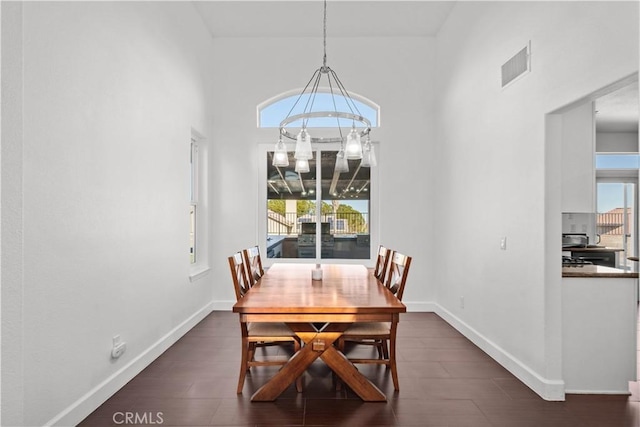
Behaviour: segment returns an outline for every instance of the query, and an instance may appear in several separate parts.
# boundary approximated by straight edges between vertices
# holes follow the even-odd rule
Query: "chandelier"
[[[324,1],[323,42],[324,51],[323,65],[314,71],[313,75],[297,98],[287,115],[279,124],[279,138],[276,144],[272,165],[285,168],[289,163],[286,145],[283,141],[283,137],[296,141],[294,157],[295,161],[295,171],[299,173],[309,172],[309,160],[314,158],[311,143],[340,143],[340,149],[336,155],[335,173],[349,172],[348,160],[361,160],[360,167],[375,167],[377,163],[374,150],[370,140],[371,122],[361,114],[357,106],[336,74],[327,64],[326,45],[327,1]],[[314,137],[309,133],[307,126],[310,119],[335,119],[338,135],[331,137]],[[319,90],[328,92],[334,109],[326,112],[313,107]],[[351,121],[351,128],[345,139],[340,120]],[[287,127],[298,122],[300,129],[297,134],[292,133]],[[305,104],[302,113],[292,115],[293,110],[299,105]],[[336,96],[340,97],[346,106],[339,110]],[[326,78],[326,87],[321,90],[321,85]]]

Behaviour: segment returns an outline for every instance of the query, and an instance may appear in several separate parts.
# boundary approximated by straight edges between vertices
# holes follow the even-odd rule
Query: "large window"
[[[376,227],[377,219],[372,213],[377,201],[373,191],[377,169],[360,166],[360,160],[349,160],[349,172],[338,173],[334,171],[339,144],[321,143],[314,147],[314,158],[309,161],[309,173],[296,173],[293,152],[295,142],[287,141],[289,146],[289,167],[276,167],[272,166],[273,145],[261,152],[261,172],[265,179],[260,194],[264,204],[259,209],[260,217],[264,218],[259,227],[260,239],[264,239],[267,260],[275,258],[327,260],[371,260],[372,247],[377,241]],[[300,91],[292,91],[266,101],[258,106],[258,127],[273,129],[287,116],[302,113],[307,100],[305,96],[295,105]],[[322,137],[334,132],[337,125],[344,129],[350,129],[352,120],[324,118],[311,118],[306,123],[306,128],[314,128],[313,135]],[[331,96],[328,89],[319,88],[313,104],[319,111],[351,110],[342,95]],[[349,93],[360,113],[370,121],[372,129],[378,127],[380,122],[380,109],[375,103],[357,94]],[[288,126],[295,129],[302,123],[292,122]]]
[[[337,149],[319,149],[314,154],[314,159],[310,161],[310,171],[306,173],[295,173],[295,160],[289,151],[289,167],[272,167],[273,151],[268,151],[264,159],[267,173],[266,180],[266,258],[347,259],[369,260],[371,255],[371,168],[360,167],[360,160],[349,160],[349,172],[341,173],[334,172]]]

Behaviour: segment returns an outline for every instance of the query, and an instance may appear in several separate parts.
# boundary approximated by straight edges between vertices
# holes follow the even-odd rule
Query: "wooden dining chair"
[[[388,262],[390,258],[391,253],[390,249],[383,246],[384,245],[379,245],[374,271],[373,273],[376,278],[382,282],[384,282],[388,266]]]
[[[258,246],[254,246],[243,250],[243,254],[244,260],[247,270],[247,276],[251,287],[264,275],[264,270],[262,265],[260,252]]]
[[[397,322],[359,322],[351,325],[338,340],[338,348],[344,353],[346,342],[378,346],[383,342],[383,355],[378,354],[378,358],[353,358],[347,357],[352,363],[369,364],[380,364],[390,367],[395,390],[399,390],[396,360],[396,346]],[[401,301],[411,264],[412,257],[394,251],[389,264],[389,269],[385,283],[385,287]]]
[[[242,343],[241,365],[237,389],[238,394],[242,393],[245,377],[250,368],[256,366],[263,366],[284,365],[288,360],[255,360],[256,348],[275,345],[293,344],[295,353],[300,350],[300,339],[283,323],[259,322],[240,322]],[[238,252],[232,256],[228,257],[234,288],[237,300],[243,298],[250,288],[243,252]],[[302,381],[299,377],[296,381],[296,388],[298,392],[302,392]]]
[[[375,266],[373,270],[373,274],[380,282],[384,283],[385,278],[392,252],[392,250],[382,245],[379,245],[377,253]],[[376,340],[363,342],[360,344],[369,344],[374,346],[377,348],[380,358],[387,358],[387,344],[385,340]]]

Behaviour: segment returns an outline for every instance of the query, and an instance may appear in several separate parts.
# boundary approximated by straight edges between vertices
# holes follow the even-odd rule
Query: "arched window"
[[[313,259],[317,262],[363,262],[370,265],[376,252],[370,249],[378,244],[377,227],[378,217],[372,213],[377,211],[377,168],[361,166],[360,160],[348,160],[348,171],[335,171],[336,156],[341,144],[336,142],[314,144],[314,153],[307,172],[296,172],[293,148],[296,141],[285,140],[288,147],[289,166],[273,166],[274,144],[264,145],[259,163],[261,177],[258,213],[263,220],[259,222],[260,245],[265,254],[264,261],[269,266],[275,258],[298,259]],[[299,98],[300,89],[279,95],[264,102],[257,107],[259,128],[272,128],[274,142],[278,135],[277,129],[284,118],[304,112],[308,98],[306,94]],[[332,97],[329,91],[319,89],[314,100],[313,111],[327,111],[352,112],[343,96],[339,95]],[[350,93],[350,97],[357,110],[352,114],[361,115],[370,121],[372,129],[380,126],[379,106],[364,97]],[[336,117],[309,119],[307,128],[337,128]],[[352,125],[352,120],[343,119],[338,125],[347,131]],[[288,126],[300,128],[301,123],[291,122]],[[315,136],[318,131],[311,131]]]
[[[309,99],[309,94],[304,94],[296,104],[301,90],[294,90],[265,101],[258,106],[258,128],[277,128],[282,120],[286,117],[302,113]],[[344,97],[339,94],[332,95],[328,89],[319,89],[313,102],[313,111],[334,111],[351,112]],[[352,113],[361,115],[369,120],[372,128],[379,127],[379,106],[367,99],[356,94],[350,93],[351,98],[357,109]],[[336,118],[317,118],[308,120],[307,128],[331,128],[337,125]],[[348,128],[352,125],[350,120],[340,119],[340,126]],[[293,122],[289,126],[298,127],[299,123]]]

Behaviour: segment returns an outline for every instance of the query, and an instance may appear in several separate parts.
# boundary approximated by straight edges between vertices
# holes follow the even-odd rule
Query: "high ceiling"
[[[208,0],[193,2],[194,6],[200,13],[206,26],[213,37],[323,37],[323,0]],[[327,37],[366,37],[435,36],[457,3],[453,0],[447,1],[414,0],[410,1],[390,0],[327,0]],[[601,132],[629,132],[638,130],[638,84],[599,98],[596,102],[597,115],[596,120],[597,130]]]
[[[274,0],[253,1],[241,0],[211,0],[193,2],[213,37],[323,37],[323,1],[319,0]],[[369,1],[363,0],[349,1],[327,0],[327,37],[420,36],[432,36],[436,34],[454,6],[455,1]]]

